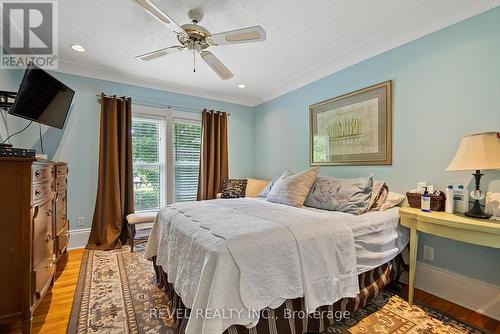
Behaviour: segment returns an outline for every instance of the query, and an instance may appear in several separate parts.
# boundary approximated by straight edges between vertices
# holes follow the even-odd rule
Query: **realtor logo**
[[[1,63],[0,68],[14,68],[25,67],[31,63],[39,67],[49,69],[57,69],[57,51],[58,47],[57,40],[57,2],[53,1],[28,1],[18,0],[16,1],[1,1],[2,16],[2,46]]]

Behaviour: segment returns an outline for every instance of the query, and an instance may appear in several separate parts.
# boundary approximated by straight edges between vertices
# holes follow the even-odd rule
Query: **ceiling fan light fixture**
[[[233,73],[214,55],[205,49],[213,46],[254,42],[263,41],[266,39],[266,31],[259,26],[255,26],[229,31],[223,32],[213,35],[205,28],[197,23],[204,17],[202,11],[198,8],[193,9],[188,12],[188,16],[191,20],[191,23],[180,26],[171,18],[150,0],[134,0],[140,5],[151,15],[166,25],[172,31],[177,35],[177,38],[181,45],[161,49],[134,57],[143,61],[148,61],[180,51],[184,49],[192,51],[193,59],[193,71],[196,72],[196,52],[199,52],[201,57],[218,76],[223,80],[227,80],[233,78]],[[245,84],[240,84],[238,88],[245,88]]]
[[[243,89],[244,88],[247,86],[244,84],[239,84],[238,87],[239,88]]]

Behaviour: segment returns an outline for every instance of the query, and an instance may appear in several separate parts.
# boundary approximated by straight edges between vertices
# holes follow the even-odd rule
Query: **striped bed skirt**
[[[390,261],[370,271],[363,273],[358,276],[360,290],[356,298],[344,298],[330,305],[320,307],[313,313],[307,316],[303,298],[289,299],[276,309],[267,308],[261,311],[261,318],[255,327],[249,329],[240,325],[233,325],[221,334],[299,334],[309,332],[316,333],[324,331],[336,321],[340,321],[339,315],[345,314],[349,315],[368,304],[371,300],[379,294],[381,290],[392,282],[397,282],[404,268],[404,264],[400,254]],[[189,315],[189,310],[184,305],[179,295],[177,295],[172,284],[168,282],[166,273],[158,266],[153,257],[153,263],[156,274],[157,285],[166,292],[172,303],[172,314],[180,314]],[[183,334],[188,320],[187,316],[182,319],[175,319],[179,334]]]

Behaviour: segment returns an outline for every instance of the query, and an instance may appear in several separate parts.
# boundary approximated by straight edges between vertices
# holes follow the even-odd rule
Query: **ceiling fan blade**
[[[222,80],[227,80],[233,77],[233,73],[214,55],[211,52],[207,51],[202,51],[200,54],[202,58],[217,74]]]
[[[155,51],[140,55],[135,57],[136,59],[144,61],[148,61],[156,58],[171,54],[182,51],[185,48],[181,46],[174,46],[170,47],[161,49]]]
[[[151,1],[149,0],[135,0],[138,4],[142,6],[148,13],[160,21],[177,34],[181,34],[182,35],[186,34],[184,30],[172,19],[164,12]]]
[[[235,30],[223,32],[212,35],[209,39],[212,45],[221,45],[234,44],[254,42],[262,41],[266,40],[266,33],[262,27],[258,26],[251,27]]]

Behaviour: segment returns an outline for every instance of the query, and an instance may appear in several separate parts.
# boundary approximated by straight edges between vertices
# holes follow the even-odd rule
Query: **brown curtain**
[[[221,191],[222,181],[228,177],[228,155],[227,132],[227,113],[213,111],[203,110],[202,117],[202,134],[198,189],[197,200],[206,200],[216,198],[216,194]]]
[[[95,209],[92,223],[92,227],[87,247],[89,249],[96,249],[107,250],[119,248],[127,241],[126,215],[134,212],[133,188],[132,152],[131,125],[132,127],[131,99],[123,97],[107,97],[101,94],[101,113],[98,186]]]

